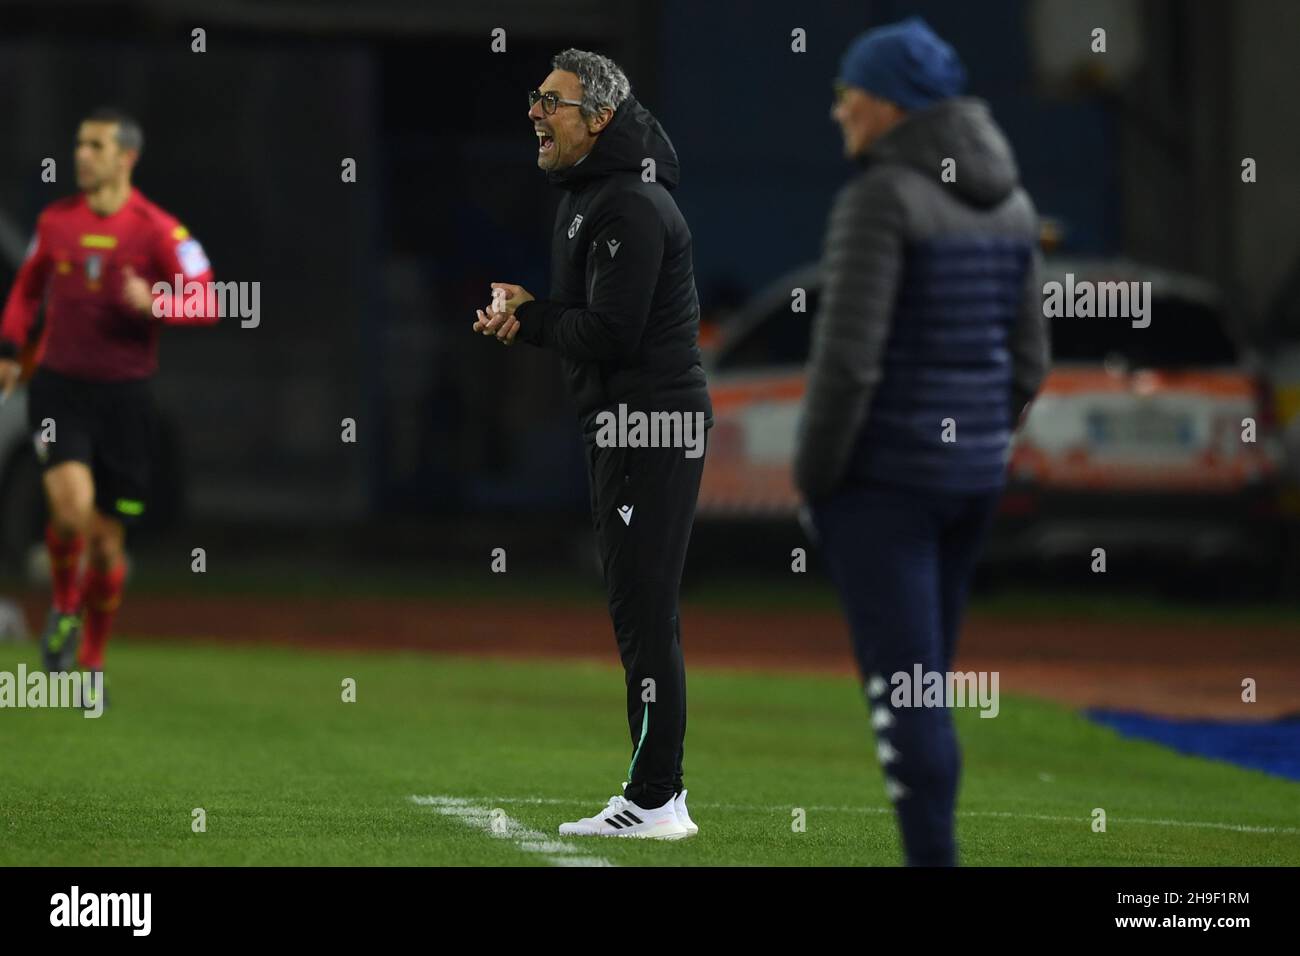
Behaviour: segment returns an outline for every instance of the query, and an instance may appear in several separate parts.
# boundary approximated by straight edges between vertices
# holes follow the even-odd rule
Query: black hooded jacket
[[[650,112],[629,95],[582,162],[548,174],[548,181],[565,191],[557,213],[552,243],[552,279],[549,299],[523,303],[517,310],[519,340],[556,351],[562,358],[587,441],[594,441],[596,413],[625,403],[630,411],[704,412],[706,427],[712,425],[712,411],[698,345],[699,307],[693,275],[691,233],[670,193],[680,180],[677,154],[662,127]]]

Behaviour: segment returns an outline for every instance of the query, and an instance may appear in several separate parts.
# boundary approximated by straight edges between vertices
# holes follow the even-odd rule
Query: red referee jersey
[[[163,324],[210,324],[218,317],[175,305],[164,320],[131,309],[123,300],[123,269],[129,266],[152,286],[163,281],[172,289],[179,274],[183,282],[209,283],[214,278],[202,247],[177,220],[133,188],[125,204],[109,217],[91,211],[83,194],[50,204],[38,218],[36,234],[7,301],[0,324],[0,355],[26,348],[42,301],[45,305],[44,331],[37,352],[37,364],[68,376],[93,382],[117,382],[144,379],[156,372],[158,337]]]

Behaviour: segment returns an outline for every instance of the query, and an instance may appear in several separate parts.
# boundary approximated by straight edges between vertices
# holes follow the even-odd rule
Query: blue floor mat
[[[1221,760],[1300,782],[1300,716],[1290,716],[1267,722],[1238,722],[1199,719],[1181,720],[1155,717],[1134,712],[1091,709],[1084,712],[1087,717],[1115,730],[1124,736],[1156,742],[1184,754]]]

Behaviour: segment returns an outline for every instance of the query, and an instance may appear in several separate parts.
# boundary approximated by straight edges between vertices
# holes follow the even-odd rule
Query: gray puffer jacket
[[[865,169],[839,191],[831,215],[824,249],[821,304],[815,320],[806,395],[795,454],[795,481],[806,498],[822,497],[849,483],[881,482],[930,491],[971,494],[1001,489],[1011,435],[1022,409],[1035,396],[1049,365],[1047,334],[1038,285],[1037,214],[1022,186],[1010,147],[981,99],[954,98],[913,114],[879,140],[864,157]]]

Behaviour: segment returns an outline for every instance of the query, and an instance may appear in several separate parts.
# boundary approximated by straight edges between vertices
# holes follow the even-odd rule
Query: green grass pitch
[[[639,865],[894,865],[900,860],[895,824],[887,805],[863,701],[851,679],[693,670],[685,772],[700,836],[679,842],[557,837],[558,822],[594,813],[618,787],[629,759],[620,671],[612,664],[507,662],[406,654],[312,652],[290,648],[117,642],[111,650],[110,710],[98,721],[67,710],[0,710],[0,865],[547,865],[563,861]],[[957,820],[963,865],[1239,865],[1300,863],[1300,804],[1295,783],[1123,739],[1056,705],[1004,695],[996,719],[958,711],[965,766]],[[0,670],[37,666],[34,647],[0,647]],[[356,679],[357,702],[342,702],[342,681]],[[1092,832],[1094,807],[1107,813],[1106,833]],[[206,833],[192,832],[193,809],[206,812]],[[807,829],[794,829],[796,808],[802,810]]]

